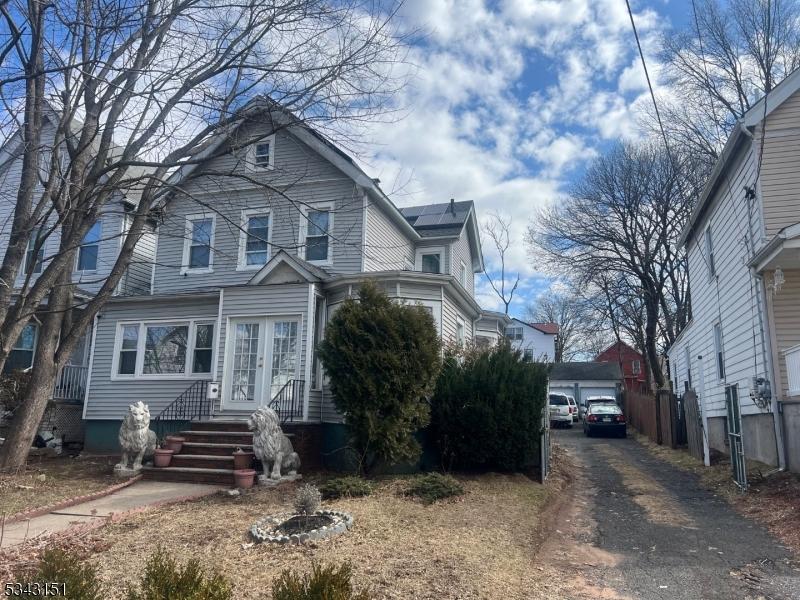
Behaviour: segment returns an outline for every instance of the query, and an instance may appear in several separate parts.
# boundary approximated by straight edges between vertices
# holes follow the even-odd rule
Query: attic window
[[[252,146],[253,153],[253,157],[252,161],[257,168],[274,168],[274,150],[275,140],[274,135],[263,139]]]

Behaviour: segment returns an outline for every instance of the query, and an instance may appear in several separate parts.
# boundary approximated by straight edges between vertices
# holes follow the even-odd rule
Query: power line
[[[626,0],[626,4],[637,46],[651,97],[659,126],[665,144],[667,155],[674,168],[675,163],[672,158],[669,144],[660,113],[654,92],[646,63],[631,7],[630,0]]]

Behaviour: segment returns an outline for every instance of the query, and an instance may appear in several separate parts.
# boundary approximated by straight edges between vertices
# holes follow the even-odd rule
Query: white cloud
[[[377,123],[370,128],[371,156],[365,158],[367,171],[381,178],[386,189],[391,190],[393,181],[405,182],[402,192],[392,196],[398,205],[445,201],[450,198],[475,201],[479,217],[493,210],[512,216],[514,242],[506,260],[512,271],[523,273],[526,293],[543,286],[540,271],[528,258],[523,242],[524,230],[538,208],[557,199],[572,176],[614,138],[637,138],[636,110],[648,98],[625,5],[617,0],[504,0],[490,7],[482,0],[407,0],[402,15],[410,27],[421,27],[427,31],[423,44],[414,49],[410,60],[419,66],[412,82],[397,103],[408,109],[408,117],[396,123]],[[661,20],[653,10],[636,13],[637,25],[647,52],[655,50]],[[476,294],[485,307],[498,307],[487,281],[482,281]],[[498,268],[495,249],[484,247],[487,270]],[[659,76],[655,60],[648,57],[652,78]]]

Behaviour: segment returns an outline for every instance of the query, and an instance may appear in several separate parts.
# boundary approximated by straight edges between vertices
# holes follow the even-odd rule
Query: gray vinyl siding
[[[123,379],[111,380],[117,325],[119,321],[144,321],[158,319],[176,319],[202,318],[216,321],[218,310],[218,297],[189,297],[182,299],[152,297],[147,300],[115,300],[108,303],[101,313],[97,326],[88,398],[85,409],[87,419],[122,419],[126,413],[129,404],[141,400],[148,405],[153,418],[200,377],[190,375],[180,379]]]
[[[364,257],[364,271],[405,270],[414,265],[414,244],[385,213],[377,206],[369,203],[366,207],[366,227]]]
[[[464,321],[465,331],[465,341],[470,342],[473,338],[473,318],[467,315],[450,294],[445,290],[442,296],[442,339],[445,344],[455,342],[456,338],[456,325],[459,316]]]
[[[93,294],[98,291],[108,276],[118,256],[120,239],[122,207],[120,201],[121,196],[118,194],[110,199],[99,219],[101,223],[101,238],[98,250],[97,270],[90,272],[74,272],[71,280],[83,290]],[[5,255],[11,230],[20,182],[22,165],[22,158],[18,156],[7,161],[0,169],[0,255]],[[44,242],[43,253],[45,267],[47,261],[59,252],[60,238],[60,231],[56,228]],[[47,121],[43,127],[42,139],[44,144],[52,143],[54,128]],[[15,286],[22,286],[26,280],[23,261]],[[37,186],[33,202],[38,202],[42,190],[41,186]],[[36,280],[38,274],[31,274],[30,285]],[[16,144],[14,139],[9,145],[9,151]],[[56,222],[54,216],[49,222]]]
[[[772,112],[767,119],[766,134],[761,171],[759,181],[763,207],[766,237],[769,239],[782,229],[800,222],[800,154],[797,149],[800,145],[800,93],[795,93]],[[756,137],[760,140],[760,130]]]
[[[782,399],[789,399],[788,392],[788,382],[785,350],[800,345],[800,311],[798,307],[798,299],[800,299],[800,269],[787,269],[784,271],[785,283],[778,294],[768,294],[768,300],[771,304],[772,314],[772,333],[775,340],[775,348],[774,359],[780,375],[780,385],[774,391]],[[792,400],[798,400],[795,395]],[[774,276],[770,272],[770,277]]]
[[[452,243],[451,248],[452,258],[450,272],[460,282],[460,273],[461,263],[465,264],[467,276],[465,288],[470,295],[474,297],[474,274],[472,264],[472,255],[467,232],[465,228],[457,240]]]
[[[305,380],[306,368],[306,355],[310,338],[309,324],[309,308],[308,304],[310,283],[293,284],[238,286],[224,289],[223,296],[217,367],[217,381],[223,382],[222,398],[227,397],[227,381],[223,381],[226,354],[225,345],[227,339],[229,319],[239,317],[249,317],[298,316],[301,320],[298,334],[300,341],[300,360],[299,377]],[[309,406],[310,419],[319,414],[320,408],[318,404]],[[306,387],[310,386],[310,381],[306,381]],[[320,398],[314,398],[317,403]]]
[[[354,182],[313,151],[287,132],[278,132],[275,147],[275,170],[262,169],[246,171],[248,177],[268,181],[274,189],[253,185],[232,177],[222,178],[208,173],[235,172],[246,170],[244,162],[231,154],[212,160],[205,173],[187,185],[186,193],[175,198],[168,207],[168,217],[159,230],[154,290],[157,294],[188,288],[221,287],[246,283],[254,274],[255,270],[237,270],[243,210],[266,209],[270,210],[270,256],[282,248],[291,254],[303,256],[304,249],[298,249],[300,224],[306,222],[299,209],[319,203],[333,203],[333,229],[330,241],[333,255],[333,265],[321,267],[332,274],[360,272],[362,267],[363,192]],[[181,274],[186,222],[186,215],[204,214],[215,215],[215,226],[212,273]]]
[[[130,262],[120,283],[119,290],[120,295],[145,295],[150,293],[157,240],[157,233],[152,225],[146,224],[144,232],[135,246]]]

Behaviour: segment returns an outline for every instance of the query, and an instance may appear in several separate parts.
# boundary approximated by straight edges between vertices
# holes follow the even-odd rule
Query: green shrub
[[[35,568],[31,571],[16,573],[17,581],[21,583],[58,584],[59,589],[66,590],[66,598],[73,600],[101,600],[106,597],[96,573],[95,567],[81,560],[77,555],[58,549],[46,549]]]
[[[362,473],[378,463],[391,464],[416,460],[421,454],[421,447],[414,437],[415,432],[428,424],[430,414],[427,398],[433,390],[441,365],[441,344],[432,315],[423,306],[396,303],[372,282],[361,283],[357,299],[347,299],[331,318],[318,351],[328,377],[336,408],[344,415],[350,438],[350,446],[357,454],[358,468]]]
[[[370,600],[370,596],[367,591],[354,592],[351,582],[352,570],[350,564],[346,563],[337,568],[332,565],[325,566],[313,565],[311,573],[302,576],[291,570],[284,570],[273,584],[273,600]]]
[[[372,488],[370,484],[362,478],[354,476],[346,476],[342,477],[330,479],[320,486],[320,491],[324,499],[334,499],[344,497],[358,497],[367,496],[372,493]]]
[[[439,500],[464,494],[464,488],[453,476],[436,473],[430,473],[415,478],[407,489],[405,494],[414,496],[420,499],[424,504],[431,504]]]
[[[454,468],[487,470],[518,471],[532,466],[538,457],[543,411],[547,397],[547,367],[540,363],[525,362],[520,352],[511,348],[507,342],[492,348],[459,354],[448,352],[431,403],[431,418],[430,437],[438,448],[445,471]]]
[[[137,590],[131,587],[128,591],[128,600],[229,600],[233,597],[231,584],[226,578],[218,574],[207,575],[197,559],[190,559],[182,569],[163,549],[159,548],[148,560]]]

